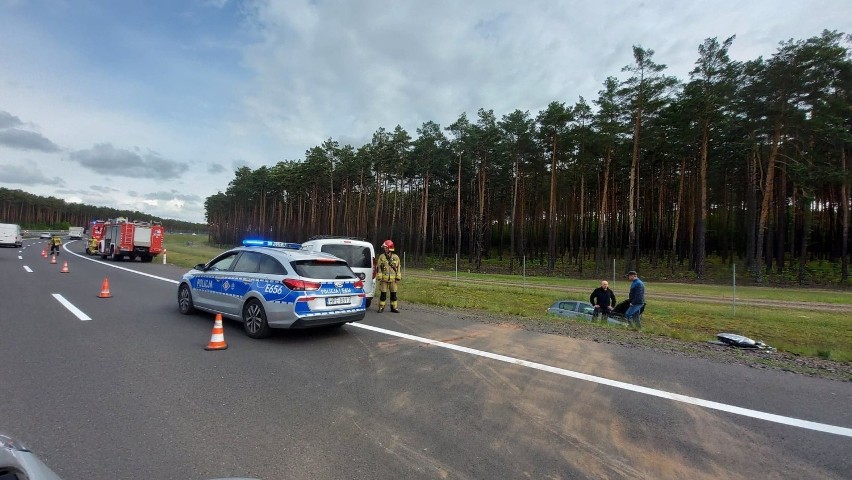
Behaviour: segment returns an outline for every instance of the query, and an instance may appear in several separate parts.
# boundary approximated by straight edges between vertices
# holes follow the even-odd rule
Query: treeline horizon
[[[0,223],[15,223],[24,228],[66,229],[71,226],[82,226],[88,230],[92,221],[124,217],[131,221],[156,221],[161,223],[167,231],[179,231],[201,233],[207,232],[207,225],[173,219],[166,219],[137,211],[116,209],[70,202],[50,196],[46,197],[33,194],[17,189],[0,188]]]
[[[240,167],[225,191],[207,198],[205,207],[213,241],[232,244],[249,234],[296,242],[318,234],[365,237],[377,244],[390,237],[416,262],[429,256],[465,258],[473,270],[480,270],[483,258],[508,258],[510,272],[516,272],[521,256],[545,258],[549,275],[558,260],[603,273],[614,256],[630,269],[639,261],[672,267],[685,262],[702,279],[708,254],[744,264],[758,284],[767,273],[794,268],[804,283],[806,262],[817,259],[842,263],[841,282],[848,279],[848,241],[850,208],[848,159],[852,142],[852,70],[849,35],[826,30],[814,38],[782,41],[772,56],[738,63],[727,54],[735,38],[707,38],[697,49],[696,66],[685,81],[666,75],[665,66],[654,62],[654,50],[633,46],[634,62],[622,68],[624,78],[606,77],[598,97],[590,102],[581,97],[573,106],[557,100],[535,115],[519,109],[498,118],[492,110],[480,109],[472,120],[464,112],[447,128],[426,120],[413,137],[398,125],[392,132],[379,127],[368,144],[356,148],[331,139],[306,151],[305,157],[256,168]]]
[[[653,50],[634,45],[633,62],[622,69],[621,76],[606,77],[596,99],[580,98],[573,104],[555,100],[538,113],[516,110],[500,117],[483,107],[470,119],[465,111],[447,127],[425,120],[413,136],[398,125],[391,131],[378,127],[370,143],[357,147],[330,139],[307,150],[304,157],[255,168],[237,168],[226,190],[205,199],[211,243],[236,244],[249,235],[297,243],[318,234],[363,237],[377,245],[389,237],[416,264],[432,257],[447,259],[459,255],[471,270],[480,271],[484,259],[507,260],[509,273],[518,273],[520,258],[538,258],[553,275],[557,262],[579,272],[606,273],[615,257],[628,270],[640,263],[674,270],[685,265],[699,279],[704,278],[708,254],[745,267],[757,284],[768,274],[794,270],[800,283],[807,281],[806,263],[817,259],[840,265],[839,282],[848,282],[850,195],[849,153],[852,146],[852,36],[826,30],[806,40],[783,40],[771,57],[733,62],[727,54],[736,37],[707,39],[699,45],[694,69],[685,80],[666,75],[666,66],[655,62]],[[60,199],[28,199],[23,192],[0,189],[0,214],[5,218],[27,218],[21,222],[76,222],[111,216],[138,217],[138,213],[69,204]]]

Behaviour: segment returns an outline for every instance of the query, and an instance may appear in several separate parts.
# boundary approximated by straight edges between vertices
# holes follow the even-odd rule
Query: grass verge
[[[737,306],[735,310],[730,305],[702,302],[699,298],[732,299],[732,286],[649,282],[645,285],[650,304],[643,317],[643,332],[651,337],[655,335],[696,342],[711,340],[720,332],[736,333],[763,341],[779,350],[799,355],[845,362],[852,362],[852,320],[848,314],[816,312],[806,306],[808,302],[830,303],[852,305],[852,293],[812,289],[753,287],[737,287],[736,298],[790,302],[786,308]],[[595,285],[589,281],[550,277],[521,277],[514,275],[459,273],[458,282],[454,273],[407,269],[400,295],[404,301],[457,309],[472,309],[499,314],[556,322],[569,321],[547,315],[546,310],[554,301],[567,298],[586,299]],[[171,234],[165,237],[169,263],[188,268],[198,263],[205,263],[229,247],[207,245],[207,236]],[[620,299],[625,298],[629,286],[627,280],[617,279],[610,284]],[[699,299],[673,301],[654,298],[654,293],[693,296]],[[599,328],[619,328],[601,324]]]

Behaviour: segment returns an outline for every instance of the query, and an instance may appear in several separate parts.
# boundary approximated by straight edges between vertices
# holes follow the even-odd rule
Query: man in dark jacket
[[[593,291],[589,298],[590,303],[594,306],[594,318],[597,318],[599,314],[603,313],[605,318],[613,309],[617,302],[614,293],[608,287],[608,281],[601,281],[600,286]]]
[[[639,279],[636,271],[629,271],[627,275],[631,283],[629,295],[629,302],[630,304],[625,315],[630,326],[635,325],[639,328],[641,328],[641,314],[645,304],[645,290],[644,283]]]

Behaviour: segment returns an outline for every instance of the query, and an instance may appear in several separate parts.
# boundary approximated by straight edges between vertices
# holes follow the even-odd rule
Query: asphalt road
[[[82,251],[82,242],[69,242],[55,265],[40,256],[42,241],[27,240],[24,249],[0,249],[0,386],[0,431],[20,438],[64,479],[205,479],[231,476],[270,479],[759,478],[849,478],[852,463],[852,384],[602,344],[469,321],[448,311],[407,305],[402,284],[400,314],[369,312],[364,322],[335,330],[281,332],[263,341],[248,339],[237,322],[225,321],[226,351],[205,351],[214,324],[211,314],[179,315],[176,303],[176,281],[184,271],[161,263],[109,262],[73,254]],[[113,297],[98,298],[105,276]],[[76,315],[55,297],[56,293],[77,311]],[[66,260],[70,272],[59,273]]]

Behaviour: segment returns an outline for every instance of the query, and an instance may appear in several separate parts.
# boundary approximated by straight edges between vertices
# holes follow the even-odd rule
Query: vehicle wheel
[[[150,255],[145,254],[147,255],[141,255],[141,262],[146,263],[151,263],[153,259],[154,258]]]
[[[180,313],[187,315],[191,314],[195,312],[192,296],[190,288],[185,284],[181,284],[178,291],[178,304]]]
[[[372,300],[372,298],[367,298],[366,301],[366,308],[370,308]]]
[[[251,299],[244,305],[242,313],[244,330],[248,337],[258,339],[267,337],[272,333],[268,324],[264,308],[258,300]]]

